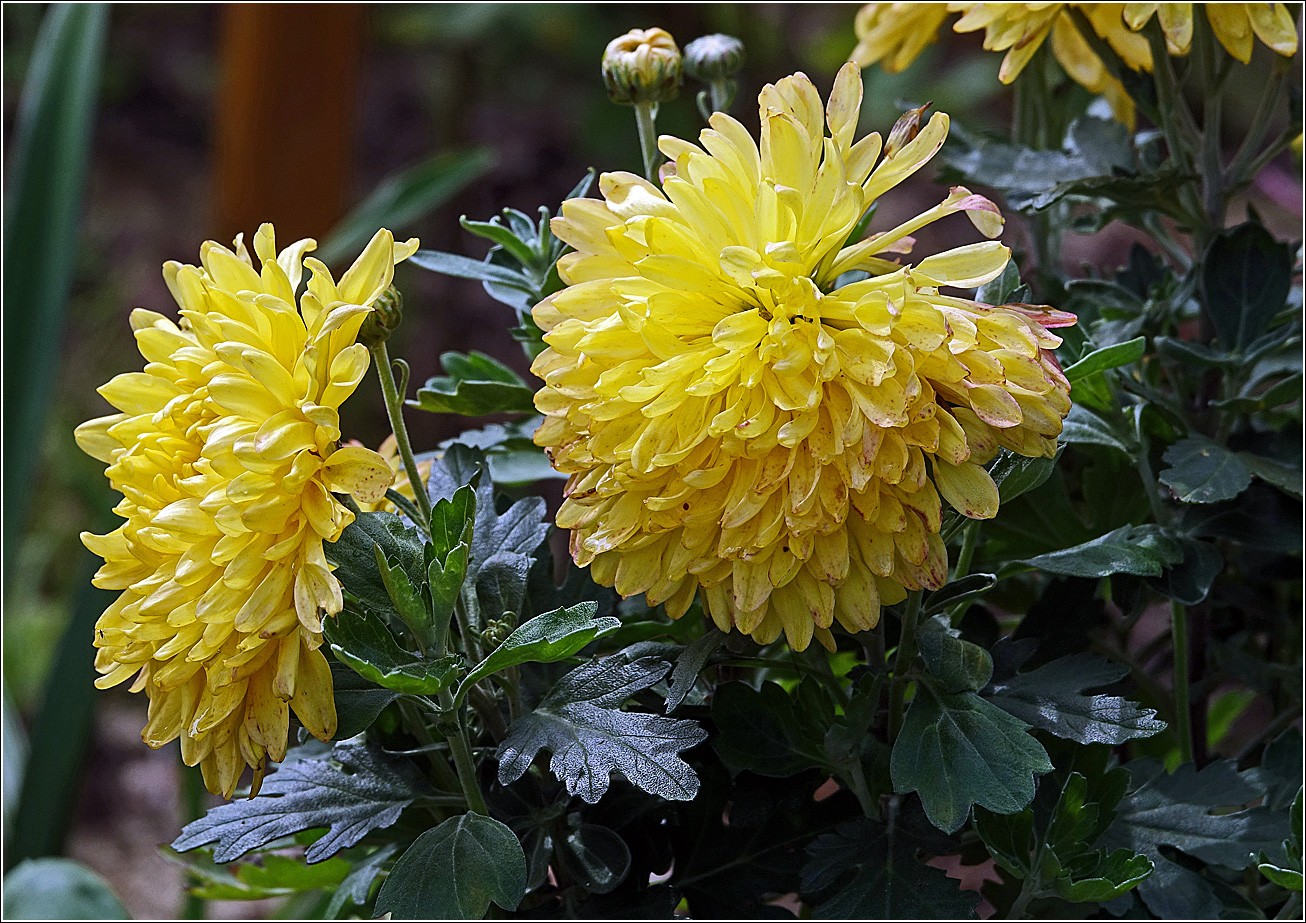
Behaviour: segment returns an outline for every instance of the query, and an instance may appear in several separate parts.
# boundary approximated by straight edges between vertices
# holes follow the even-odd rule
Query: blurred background
[[[716,4],[114,5],[72,14],[48,4],[3,5],[3,108],[5,148],[5,552],[3,633],[5,866],[34,856],[71,855],[105,877],[133,916],[170,917],[182,912],[182,871],[158,853],[188,818],[176,745],[152,752],[140,740],[146,702],[122,688],[94,691],[90,627],[113,595],[88,586],[97,560],[81,547],[78,533],[114,529],[113,502],[100,464],[77,451],[71,432],[78,423],[110,411],[94,389],[116,374],[141,368],[126,318],[137,305],[170,314],[175,310],[159,272],[163,261],[197,262],[199,244],[273,221],[282,245],[304,235],[318,238],[334,271],[343,271],[379,225],[425,246],[481,259],[488,243],[461,231],[459,215],[485,221],[505,207],[553,209],[589,168],[639,170],[640,159],[631,111],[608,103],[597,69],[605,44],[630,28],[664,26],[682,46],[700,35],[723,31],[743,39],[749,56],[732,113],[756,130],[755,93],[764,83],[803,69],[825,94],[854,45],[854,5]],[[904,104],[929,102],[973,131],[1006,131],[1011,92],[996,81],[1000,57],[980,51],[980,37],[946,35],[902,75],[867,69],[862,129],[887,132]],[[410,362],[414,387],[438,372],[441,351],[480,349],[526,374],[528,362],[506,331],[515,321],[480,285],[400,266],[395,280],[406,296],[406,318],[390,349]],[[1289,159],[1250,194],[1267,223],[1289,237],[1301,222],[1301,185]],[[365,384],[343,410],[344,433],[375,448],[388,433],[379,391]],[[1132,235],[1114,228],[1067,242],[1066,263],[1107,268],[1123,262]],[[926,170],[882,207],[877,224],[917,213],[943,197]],[[691,138],[702,125],[688,84],[680,99],[662,107],[658,130]],[[464,419],[412,413],[410,426],[419,452],[471,425]],[[965,221],[929,229],[940,245],[970,242],[974,234]],[[267,917],[276,906],[265,903],[211,906],[213,915]],[[61,85],[49,66],[56,39],[77,70]],[[27,128],[43,88],[48,95],[48,136]],[[1017,218],[1008,225],[1007,243],[1021,247]],[[39,206],[42,187],[58,208]]]

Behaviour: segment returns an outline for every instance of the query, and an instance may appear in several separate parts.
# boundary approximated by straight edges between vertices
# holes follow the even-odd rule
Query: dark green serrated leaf
[[[920,847],[900,826],[885,828],[869,819],[859,818],[839,825],[834,831],[817,837],[806,849],[809,860],[802,870],[802,893],[815,904],[815,919],[974,919],[979,893],[963,890],[941,870],[926,865],[916,856]]]
[[[952,693],[967,691],[976,692],[988,684],[993,672],[993,661],[988,652],[982,648],[953,635],[931,619],[923,624],[918,639],[921,657],[930,673],[938,682],[943,692]]]
[[[984,595],[997,584],[997,576],[992,574],[970,574],[958,580],[953,580],[938,590],[931,593],[923,601],[921,613],[924,618],[943,611],[961,603],[970,601]]]
[[[1065,900],[1075,902],[1105,902],[1121,896],[1136,887],[1152,873],[1154,865],[1146,856],[1136,854],[1131,850],[1122,848],[1108,854],[1104,851],[1099,855],[1080,863],[1070,874],[1056,879],[1054,883],[1055,894]]]
[[[525,893],[526,865],[524,853],[516,835],[502,823],[480,814],[469,812],[424,832],[399,858],[386,879],[376,900],[376,915],[389,913],[393,919],[482,919],[492,902],[509,911],[515,910]]]
[[[1252,472],[1239,455],[1203,436],[1193,434],[1166,448],[1163,459],[1170,466],[1159,473],[1159,481],[1171,488],[1176,500],[1187,503],[1212,503],[1234,498],[1250,485]]]
[[[712,702],[712,717],[719,731],[712,745],[724,763],[734,771],[749,770],[768,777],[790,776],[812,766],[834,771],[826,751],[824,739],[833,710],[830,706],[807,713],[796,699],[775,682],[763,682],[756,691],[748,683],[732,682],[716,687]]]
[[[1175,847],[1202,861],[1233,869],[1244,869],[1255,863],[1257,854],[1278,844],[1287,834],[1287,818],[1263,807],[1241,809],[1262,794],[1251,782],[1250,773],[1239,774],[1231,760],[1216,761],[1199,771],[1190,763],[1182,764],[1173,775],[1167,775],[1159,762],[1149,759],[1137,759],[1127,764],[1133,789],[1120,803],[1116,819],[1106,833],[1106,845],[1127,848],[1150,858],[1156,867],[1155,872],[1139,886],[1138,892],[1149,909],[1161,918],[1212,917],[1219,914],[1220,902],[1207,879],[1164,855],[1161,846]]]
[[[1057,454],[1052,458],[1031,458],[1003,449],[988,470],[990,475],[999,490],[1000,502],[1005,504],[1026,493],[1036,489],[1049,479],[1063,449],[1058,447]]]
[[[214,861],[229,862],[282,837],[313,828],[328,827],[328,833],[307,847],[304,858],[310,863],[318,862],[359,841],[369,831],[390,826],[413,801],[430,790],[411,763],[390,758],[374,745],[346,742],[337,744],[324,755],[309,756],[296,749],[266,779],[258,797],[219,805],[185,827],[171,846],[181,852],[216,842]]]
[[[1211,543],[1184,536],[1178,539],[1183,557],[1178,563],[1167,568],[1159,578],[1149,578],[1149,584],[1161,594],[1185,605],[1196,605],[1206,599],[1216,579],[1224,570],[1224,558],[1218,548]]]
[[[1036,669],[995,683],[984,695],[988,701],[1034,727],[1083,744],[1093,743],[1120,744],[1129,739],[1149,737],[1165,729],[1166,724],[1155,717],[1155,712],[1117,696],[1083,694],[1084,689],[1113,684],[1128,674],[1128,668],[1092,654],[1082,653],[1059,658]]]
[[[462,681],[456,698],[460,700],[466,689],[481,679],[512,666],[528,662],[551,663],[570,657],[595,639],[620,627],[620,620],[611,617],[595,618],[597,604],[593,602],[583,602],[568,608],[562,608],[536,616],[518,627]]]
[[[431,378],[417,392],[416,399],[407,401],[410,405],[429,412],[481,416],[499,412],[520,413],[534,413],[533,390],[513,371],[487,355],[474,351],[466,356],[452,351],[442,354],[441,361],[449,375]]]
[[[330,664],[337,719],[336,740],[346,740],[359,734],[371,726],[384,708],[399,697],[402,693],[376,685],[345,664],[332,660]]]
[[[1104,347],[1093,351],[1064,370],[1067,380],[1073,383],[1097,373],[1129,364],[1142,357],[1146,348],[1146,338],[1141,336],[1126,342]]]
[[[1123,425],[1113,422],[1080,404],[1075,404],[1071,409],[1064,422],[1060,440],[1066,443],[1099,445],[1115,449],[1131,457],[1135,448],[1133,436],[1124,429]]]
[[[412,584],[420,585],[424,577],[424,542],[416,529],[408,526],[395,514],[386,512],[365,512],[356,516],[354,521],[344,531],[338,541],[324,544],[326,555],[337,566],[335,574],[345,588],[368,610],[380,613],[398,613],[378,569],[375,549],[379,547],[387,560],[397,563]]]
[[[1101,577],[1119,573],[1143,576],[1159,576],[1167,566],[1182,560],[1183,550],[1179,543],[1162,528],[1151,523],[1139,526],[1125,526],[1076,546],[1026,559],[1019,562],[1051,573],[1081,577]]]
[[[1228,350],[1241,350],[1267,330],[1271,321],[1285,306],[1291,284],[1294,260],[1292,247],[1277,242],[1266,229],[1257,224],[1248,223],[1221,232],[1212,239],[1201,262],[1201,288],[1204,305],[1222,345]]]
[[[665,660],[650,656],[629,661],[624,653],[585,664],[561,678],[533,711],[514,722],[498,750],[500,783],[507,785],[522,777],[541,748],[553,751],[550,768],[571,793],[593,805],[608,791],[610,773],[618,771],[643,790],[669,800],[692,800],[699,787],[695,772],[677,753],[701,743],[707,736],[694,722],[620,710],[623,702],[633,694],[658,682],[671,668]]]
[[[1014,262],[1009,261],[999,276],[989,282],[977,287],[975,294],[975,300],[983,304],[998,306],[1010,303],[1013,294],[1020,285],[1019,267]]]
[[[365,858],[355,863],[349,873],[335,890],[323,916],[328,919],[335,919],[348,902],[360,907],[366,903],[376,879],[385,864],[398,848],[399,843],[387,843],[377,848]]]
[[[497,618],[504,614],[520,612],[527,588],[527,578],[534,559],[529,555],[517,553],[502,553],[494,555],[484,562],[478,570],[475,589],[480,611],[485,618]]]
[[[894,790],[901,794],[917,791],[932,824],[946,832],[956,832],[965,822],[975,803],[999,814],[1022,810],[1034,796],[1034,775],[1050,771],[1052,767],[1042,746],[1027,733],[1028,725],[972,693],[949,694],[935,689],[928,680],[920,681],[892,751],[890,767]]]
[[[324,633],[333,653],[343,662],[371,682],[400,693],[433,695],[448,687],[457,679],[462,666],[461,659],[453,655],[428,659],[402,648],[388,628],[375,616],[363,616],[346,610],[324,624]]]
[[[685,647],[676,660],[671,676],[666,702],[665,710],[668,715],[683,702],[711,655],[726,642],[726,635],[717,629],[712,627],[701,637]]]

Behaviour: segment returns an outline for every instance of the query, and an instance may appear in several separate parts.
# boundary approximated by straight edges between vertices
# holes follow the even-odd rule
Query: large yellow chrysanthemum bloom
[[[354,515],[331,495],[337,491],[375,502],[391,482],[391,468],[378,454],[360,447],[340,447],[339,405],[354,391],[369,365],[368,350],[354,341],[371,304],[390,284],[394,265],[417,249],[416,239],[396,246],[389,231],[380,231],[338,285],[322,262],[303,256],[316,245],[304,239],[277,254],[271,225],[263,225],[253,239],[262,269],[256,269],[240,237],[232,251],[210,241],[201,248],[201,266],[165,263],[164,278],[181,311],[179,322],[140,308],[130,316],[145,370],[118,375],[99,391],[119,412],[78,426],[75,437],[84,451],[109,465],[105,474],[124,498],[115,509],[127,522],[105,537],[83,532],[83,543],[106,560],[93,582],[99,587],[123,591],[96,624],[98,687],[107,688],[135,676],[132,691],[147,691],[151,704],[142,739],[154,748],[180,737],[184,762],[201,765],[208,788],[229,798],[246,764],[254,768],[256,789],[267,763],[285,756],[290,709],[313,735],[329,740],[336,728],[331,676],[322,652],[322,617],[341,610],[342,590],[324,555],[323,542],[337,540]],[[306,291],[295,305],[304,265],[312,271]]]
[[[1294,18],[1284,3],[1204,3],[1204,8],[1213,32],[1229,54],[1244,64],[1249,63],[1256,38],[1280,55],[1290,57],[1297,52],[1298,40]],[[1190,50],[1193,31],[1193,3],[1130,3],[1125,5],[1124,18],[1130,29],[1139,30],[1156,14],[1167,42],[1167,49],[1171,55],[1186,55]]]
[[[992,202],[956,187],[942,204],[892,229],[851,244],[848,236],[871,204],[926,163],[944,143],[950,120],[937,113],[916,136],[900,127],[883,147],[878,133],[854,141],[863,88],[857,67],[841,69],[827,107],[802,73],[763,88],[760,149],[740,123],[718,111],[695,144],[664,135],[659,145],[676,167],[661,189],[630,173],[605,174],[599,181],[604,200],[570,199],[551,227],[574,250],[558,263],[566,287],[533,309],[548,346],[532,367],[545,382],[534,402],[546,418],[534,438],[569,479],[556,523],[571,530],[571,554],[598,581],[683,615],[701,587],[707,612],[724,631],[734,627],[766,644],[783,633],[797,650],[816,637],[829,648],[834,618],[851,632],[875,627],[882,603],[901,601],[907,588],[940,587],[947,578],[946,552],[940,537],[941,495],[969,517],[994,516],[999,494],[982,466],[1002,445],[1030,456],[1051,456],[1069,404],[1068,386],[1049,350],[1060,343],[1038,320],[1067,324],[1073,317],[1018,307],[992,308],[940,293],[940,287],[970,288],[999,275],[1010,255],[998,241],[980,242],[902,266],[875,254],[908,252],[913,231],[945,215],[966,212],[986,236],[997,236],[1003,223]],[[839,280],[855,269],[870,275],[858,281]]]

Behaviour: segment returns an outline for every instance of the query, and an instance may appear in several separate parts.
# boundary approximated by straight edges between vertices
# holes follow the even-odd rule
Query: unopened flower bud
[[[906,111],[894,125],[884,146],[883,156],[887,159],[892,157],[907,144],[915,138],[919,132],[921,116],[932,103],[927,103],[921,107]]]
[[[689,43],[684,50],[683,68],[686,74],[705,83],[734,76],[742,69],[744,62],[744,46],[740,40],[732,36],[718,33],[701,37]]]
[[[359,332],[358,341],[370,349],[386,341],[402,320],[402,295],[396,287],[391,285],[376,299]]]
[[[615,102],[628,104],[659,103],[675,98],[682,80],[682,60],[680,52],[672,36],[662,28],[652,28],[647,30],[635,29],[611,41],[605,50],[602,61],[603,78],[610,98]]]

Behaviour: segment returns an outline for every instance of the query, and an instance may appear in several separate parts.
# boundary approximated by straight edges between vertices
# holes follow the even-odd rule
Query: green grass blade
[[[4,363],[4,505],[3,528],[5,571],[9,571],[30,498],[30,476],[39,452],[48,401],[57,369],[60,334],[78,251],[78,226],[108,14],[108,4],[51,4],[40,28],[23,91],[13,137],[3,241]]]
[[[380,227],[388,227],[401,240],[405,228],[448,201],[469,184],[484,174],[494,163],[494,155],[484,148],[466,151],[442,153],[412,167],[388,176],[328,234],[315,255],[329,265],[357,254]]]

